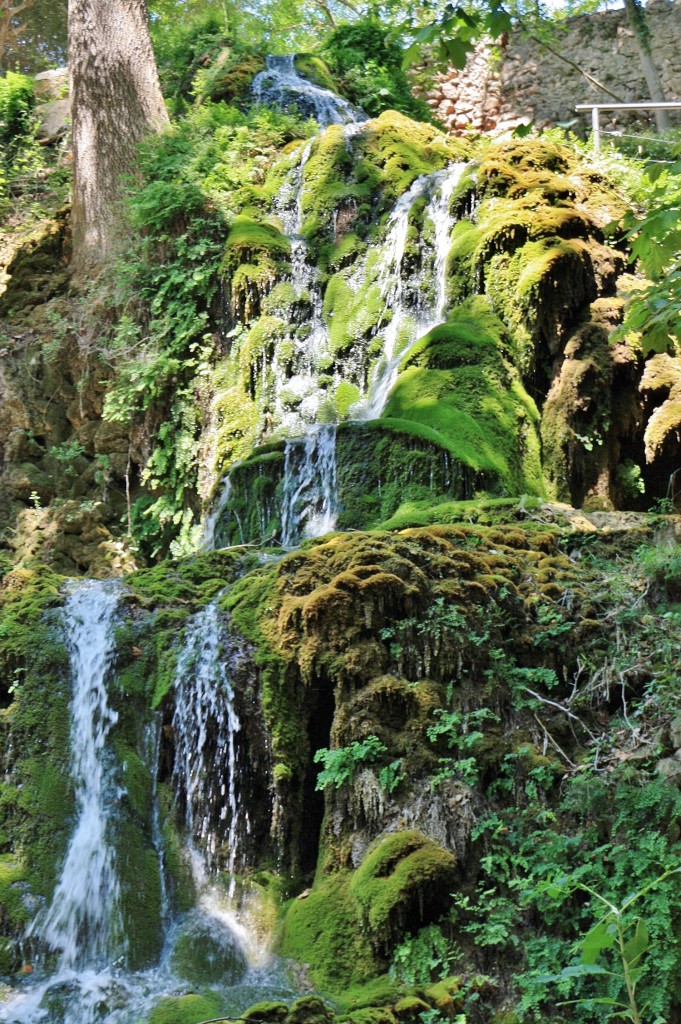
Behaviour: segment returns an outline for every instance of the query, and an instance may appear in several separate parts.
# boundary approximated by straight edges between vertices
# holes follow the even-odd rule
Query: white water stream
[[[73,685],[71,708],[71,747],[72,775],[75,786],[76,823],[50,906],[45,915],[38,915],[27,933],[42,940],[48,948],[59,953],[59,969],[100,966],[116,952],[122,953],[124,940],[119,905],[119,884],[108,834],[109,808],[117,796],[108,767],[105,748],[108,735],[119,716],[109,708],[106,681],[114,650],[113,624],[120,596],[120,587],[115,581],[71,584],[64,607],[64,618],[69,648]]]
[[[248,905],[242,915],[233,909],[233,877],[238,864],[239,833],[248,827],[248,814],[239,807],[236,737],[240,727],[229,677],[230,651],[228,637],[215,600],[188,622],[186,641],[179,657],[175,683],[176,706],[172,726],[175,737],[174,786],[182,803],[189,835],[188,848],[198,893],[197,907],[186,916],[172,916],[163,876],[159,927],[165,935],[165,948],[157,968],[131,973],[124,966],[126,946],[120,903],[121,891],[110,833],[116,828],[118,792],[113,774],[115,761],[107,747],[118,717],[108,704],[107,683],[114,672],[115,630],[123,590],[118,582],[87,580],[68,586],[63,615],[65,639],[70,655],[72,686],[71,759],[76,808],[75,824],[51,903],[28,927],[26,950],[36,943],[56,956],[56,965],[36,959],[34,972],[0,1004],[0,1020],[9,1024],[132,1024],[145,1018],[158,999],[193,991],[185,976],[177,976],[174,950],[181,937],[198,947],[210,942],[229,973],[211,986],[222,993],[226,1013],[238,1014],[260,998],[292,998],[291,988],[248,920]],[[145,744],[153,779],[158,768],[160,724],[157,720],[147,731]],[[162,833],[156,803],[151,819],[151,837],[163,869]],[[217,885],[214,869],[218,859],[231,878],[228,887]]]
[[[309,429],[303,438],[286,441],[282,507],[282,547],[289,548],[295,546],[302,539],[322,536],[335,528],[336,518],[336,459],[335,455],[336,433],[335,424],[315,426]]]
[[[293,105],[297,106],[301,114],[313,117],[320,125],[345,124],[366,120],[366,115],[362,111],[331,91],[316,85],[301,75],[295,68],[295,59],[293,55],[267,56],[265,69],[256,76],[252,85],[252,94],[256,102],[286,108]]]
[[[452,195],[466,167],[465,163],[456,163],[443,170],[418,177],[396,203],[388,222],[388,232],[383,248],[383,268],[379,280],[385,311],[391,320],[382,330],[382,353],[371,380],[367,396],[356,405],[352,411],[356,419],[369,420],[379,418],[397,378],[401,361],[417,341],[444,320],[446,311],[447,262],[454,220],[449,209]],[[432,271],[418,280],[414,295],[408,293],[402,268],[408,235],[410,215],[415,203],[428,196],[425,218],[431,221],[434,231],[434,243],[432,255]],[[428,284],[429,280],[434,287],[435,297],[426,302],[422,286]]]
[[[228,638],[222,624],[217,598],[195,615],[187,626],[185,643],[179,658],[175,678],[175,708],[172,724],[175,740],[174,789],[183,806],[189,845],[196,884],[203,887],[217,864],[223,846],[228,850],[227,869],[230,876],[230,897],[234,894],[240,823],[240,810],[237,791],[238,778],[236,736],[241,727],[234,705],[234,691],[229,677]]]

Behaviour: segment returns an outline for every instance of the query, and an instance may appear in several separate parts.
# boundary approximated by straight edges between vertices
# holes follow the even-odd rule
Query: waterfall
[[[383,350],[366,398],[358,403],[354,411],[356,418],[366,420],[379,418],[397,377],[401,361],[417,340],[443,321],[446,310],[447,259],[454,220],[449,210],[452,194],[466,167],[466,163],[456,163],[443,170],[418,177],[398,200],[389,218],[387,235],[383,247],[383,269],[379,278],[382,297],[391,319],[382,332]],[[425,302],[422,286],[426,281],[421,277],[417,282],[415,298],[408,294],[402,268],[408,234],[410,214],[415,203],[426,196],[430,196],[425,215],[434,226],[434,244],[432,256],[432,276],[435,289],[435,299]]]
[[[313,117],[320,125],[355,123],[366,120],[366,114],[362,111],[331,91],[316,85],[298,73],[295,67],[295,59],[293,55],[267,56],[265,69],[255,76],[252,86],[252,93],[255,102],[286,108],[295,105],[303,116]]]
[[[188,622],[186,643],[178,661],[175,682],[176,705],[172,724],[176,740],[173,781],[190,833],[189,846],[199,890],[197,905],[183,916],[173,912],[164,880],[164,852],[156,786],[163,732],[159,717],[148,724],[144,735],[145,751],[152,773],[151,839],[161,867],[161,912],[158,927],[163,929],[165,948],[158,966],[136,972],[125,971],[121,962],[125,951],[118,876],[109,831],[116,823],[116,789],[107,751],[118,716],[109,706],[105,685],[113,667],[116,619],[122,588],[116,581],[84,581],[68,585],[63,618],[72,671],[71,742],[76,821],[51,904],[30,926],[27,938],[40,941],[60,956],[54,974],[38,970],[1,999],[0,1021],[10,1024],[121,1024],[144,1020],[162,997],[197,990],[193,971],[214,964],[210,987],[224,998],[225,1012],[236,1016],[258,998],[291,999],[293,994],[278,965],[268,954],[267,937],[248,923],[249,901],[237,917],[233,908],[234,874],[239,862],[239,835],[248,833],[248,816],[239,805],[236,733],[240,730],[229,674],[241,651],[229,640],[215,600]],[[229,893],[212,881],[211,872],[218,867],[230,872]],[[185,950],[199,950],[200,968],[186,964]]]
[[[234,691],[229,676],[229,640],[221,618],[218,598],[197,613],[187,626],[185,645],[180,655],[175,676],[175,709],[172,723],[175,739],[174,786],[176,794],[183,806],[195,876],[199,885],[204,884],[210,872],[225,862],[230,876],[230,896],[234,894],[240,827],[236,736],[241,727],[234,706]]]
[[[223,511],[230,499],[232,488],[231,480],[228,474],[221,482],[221,490],[218,499],[210,513],[206,517],[203,530],[203,534],[200,547],[202,551],[210,551],[215,550],[216,544],[216,531]]]
[[[34,920],[28,931],[60,953],[60,969],[100,965],[121,945],[122,933],[119,906],[119,884],[107,831],[110,806],[115,795],[105,753],[107,737],[118,716],[109,708],[105,683],[114,652],[113,626],[121,591],[116,581],[86,581],[69,585],[64,610],[64,620],[72,674],[71,731],[72,775],[75,786],[76,822],[50,906],[45,915]]]
[[[435,226],[435,249],[434,272],[437,291],[434,315],[434,326],[445,318],[447,299],[447,261],[455,219],[450,213],[451,198],[467,166],[465,163],[456,163],[440,173],[440,183],[427,208],[426,213]]]
[[[334,529],[336,518],[336,460],[335,456],[336,426],[332,424],[316,426],[310,429],[303,438],[286,441],[282,507],[282,546],[291,548],[303,538],[322,536]]]

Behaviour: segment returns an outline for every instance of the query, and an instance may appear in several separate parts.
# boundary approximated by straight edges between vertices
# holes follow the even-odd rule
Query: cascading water
[[[230,499],[232,487],[230,477],[226,476],[223,480],[219,497],[212,510],[206,518],[203,529],[203,536],[201,542],[201,551],[207,551],[215,550],[216,545],[216,531],[222,513]]]
[[[451,197],[466,167],[464,163],[456,163],[447,169],[418,177],[397,202],[389,218],[387,235],[383,248],[383,269],[379,281],[386,312],[390,314],[390,322],[382,329],[383,350],[366,398],[353,410],[357,419],[368,420],[380,417],[397,377],[400,363],[415,342],[443,320],[446,309],[446,265],[454,219],[450,212]],[[434,226],[434,239],[432,273],[435,290],[434,301],[424,302],[423,280],[418,279],[412,294],[408,294],[402,268],[408,234],[410,214],[415,203],[426,196],[430,196],[425,215]]]
[[[348,409],[351,419],[368,420],[380,418],[397,377],[402,360],[416,341],[445,319],[447,296],[447,259],[454,219],[450,212],[451,198],[466,166],[462,162],[416,178],[394,205],[377,261],[375,250],[358,259],[351,274],[337,275],[349,295],[344,307],[327,309],[324,289],[304,235],[304,198],[308,163],[315,152],[316,138],[303,143],[271,208],[290,244],[290,282],[304,320],[304,333],[286,305],[270,311],[290,325],[287,345],[275,346],[271,365],[265,435],[288,438],[285,443],[284,474],[281,486],[281,541],[288,548],[304,538],[320,536],[334,528],[339,502],[336,492],[335,430],[320,425],[322,406],[333,415],[336,389],[342,384],[363,387],[367,353],[353,354],[332,341],[334,324],[349,310],[361,289],[373,289],[383,310],[373,327],[363,328],[361,311],[352,307],[358,339],[373,331],[372,349],[381,348],[364,394]],[[269,57],[266,69],[254,79],[253,94],[259,101],[284,105],[292,101],[296,89],[311,90],[319,101],[317,109],[308,108],[322,125],[337,124],[344,119],[327,106],[330,96],[345,109],[341,99],[304,81],[295,68],[293,57]],[[342,132],[348,155],[366,128],[363,119],[347,117]],[[353,217],[352,204],[334,210],[333,243],[343,238]],[[222,502],[207,523],[208,548],[214,544],[214,526],[225,508]],[[274,500],[262,513],[260,528],[264,537],[276,512]],[[330,380],[325,389],[319,386],[322,374]],[[348,219],[336,217],[339,209]],[[422,225],[412,239],[413,228]]]
[[[237,785],[238,774],[236,736],[241,727],[234,706],[234,692],[229,676],[229,659],[225,649],[228,639],[222,625],[217,598],[195,616],[188,627],[186,643],[180,655],[175,676],[175,708],[172,725],[175,738],[175,757],[173,777],[175,791],[183,806],[192,861],[199,885],[216,866],[223,847],[228,851],[227,867],[230,877],[230,896],[234,891],[234,870],[237,862],[240,818]]]
[[[336,459],[335,455],[336,427],[332,424],[312,427],[303,438],[286,441],[282,507],[282,546],[292,547],[304,538],[320,536],[334,530],[336,518]]]
[[[51,904],[45,915],[37,917],[28,931],[58,953],[60,969],[88,966],[99,966],[121,949],[123,940],[119,904],[119,884],[107,830],[110,803],[115,794],[105,755],[107,737],[118,716],[109,706],[105,683],[114,652],[113,623],[120,597],[120,586],[114,582],[89,581],[70,586],[64,608],[64,618],[69,644],[73,684],[71,736],[72,763],[77,819]]]
[[[161,880],[158,928],[164,930],[165,948],[157,967],[132,973],[122,967],[126,948],[119,883],[112,841],[117,824],[117,786],[111,744],[119,718],[108,702],[106,684],[114,670],[115,628],[123,590],[115,581],[83,581],[68,586],[63,618],[72,674],[71,728],[72,764],[77,819],[50,906],[30,925],[27,946],[39,944],[57,955],[56,971],[37,969],[0,1005],[0,1021],[16,1024],[126,1024],[144,1019],[161,997],[183,994],[194,983],[178,950],[200,948],[214,969],[211,985],[224,1001],[225,1012],[237,1015],[259,998],[291,998],[293,994],[276,962],[269,958],[264,942],[233,911],[228,894],[209,874],[218,863],[231,880],[238,863],[240,833],[248,831],[248,815],[239,807],[236,737],[239,728],[228,671],[234,654],[215,601],[189,622],[188,639],[178,661],[173,729],[177,741],[173,780],[178,794],[183,794],[195,879],[201,889],[196,907],[186,915],[173,914],[163,876]],[[155,719],[146,730],[144,747],[152,777],[151,839],[163,873],[164,855],[154,780],[160,763],[161,722]]]
[[[353,123],[366,120],[366,115],[361,110],[331,91],[316,85],[298,73],[295,67],[295,59],[293,55],[267,56],[265,69],[255,77],[252,86],[252,92],[255,102],[286,108],[295,105],[303,115],[312,117],[321,125]]]
[[[117,795],[107,756],[107,739],[118,717],[108,704],[106,685],[115,652],[114,625],[121,595],[120,585],[114,581],[85,581],[69,585],[63,615],[72,676],[71,725],[71,768],[75,791],[76,822],[49,908],[34,919],[26,935],[58,955],[57,972],[45,983],[27,991],[1,1011],[0,1018],[18,1024],[35,1024],[52,1021],[52,1009],[61,1006],[74,1024],[90,1024],[103,1018],[117,984],[107,966],[126,951],[119,903],[120,889],[109,833],[111,819],[110,808]],[[118,1014],[107,1014],[107,1020],[120,1022]]]

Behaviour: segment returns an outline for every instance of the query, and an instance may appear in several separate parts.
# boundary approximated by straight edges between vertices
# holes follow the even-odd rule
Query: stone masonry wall
[[[462,71],[451,69],[439,76],[426,97],[430,106],[451,132],[461,134],[471,130],[502,133],[521,123],[535,122],[539,128],[577,118],[585,130],[591,124],[588,112],[576,116],[574,109],[580,103],[615,102],[612,96],[598,88],[558,55],[562,54],[600,82],[622,102],[643,102],[650,97],[641,69],[633,33],[627,23],[624,10],[612,10],[573,18],[558,28],[550,44],[555,54],[518,30],[498,45],[479,43]],[[654,0],[647,7],[653,56],[667,100],[681,100],[681,0]],[[607,130],[629,122],[633,115],[620,115],[607,122],[604,114],[601,122]],[[674,124],[681,125],[681,115],[673,114]]]

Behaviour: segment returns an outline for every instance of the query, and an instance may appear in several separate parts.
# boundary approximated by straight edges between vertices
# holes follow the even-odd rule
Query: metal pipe
[[[575,107],[576,112],[591,111],[592,117],[592,138],[594,151],[598,151],[600,147],[600,111],[631,110],[647,110],[674,109],[681,110],[681,102],[675,101],[655,102],[620,103],[602,104],[580,104]]]

